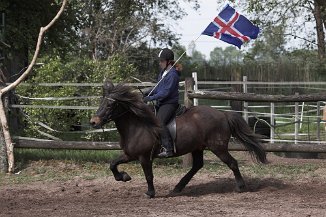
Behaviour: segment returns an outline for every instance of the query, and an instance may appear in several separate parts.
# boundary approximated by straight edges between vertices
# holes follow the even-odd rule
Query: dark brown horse
[[[152,198],[156,195],[153,182],[152,161],[152,155],[155,157],[160,148],[160,126],[150,107],[143,102],[141,96],[130,87],[119,84],[115,86],[110,82],[105,82],[103,89],[103,97],[101,101],[100,106],[95,115],[90,122],[93,127],[98,128],[111,121],[114,121],[121,137],[120,144],[124,153],[110,164],[110,168],[114,176],[117,181],[128,181],[132,178],[125,172],[119,172],[117,168],[119,164],[125,163],[136,160],[139,160],[145,175],[148,186],[148,190],[145,194]],[[203,167],[203,153],[204,149],[210,150],[226,164],[233,172],[235,176],[237,190],[241,191],[245,190],[245,183],[240,173],[237,162],[228,152],[228,145],[231,135],[239,139],[242,143],[256,158],[259,162],[266,163],[266,154],[259,142],[259,137],[253,133],[245,121],[239,114],[231,112],[222,112],[207,106],[198,106],[191,108],[176,119],[177,127],[176,150],[176,156],[180,156],[188,153],[192,153],[193,159],[193,165],[191,169],[180,181],[174,188],[174,192],[180,192],[184,188],[199,169]]]

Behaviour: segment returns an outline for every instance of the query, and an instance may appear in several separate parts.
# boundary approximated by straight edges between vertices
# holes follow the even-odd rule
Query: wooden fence
[[[184,102],[187,107],[194,105],[194,99],[205,99],[228,100],[233,100],[249,102],[268,102],[272,103],[283,102],[315,102],[326,101],[326,92],[322,92],[317,94],[295,95],[266,95],[247,93],[231,92],[196,90],[194,91],[195,83],[193,78],[187,78],[180,84],[184,86]],[[33,139],[29,138],[17,137],[15,140],[15,148],[57,149],[72,149],[95,150],[116,150],[121,148],[117,142],[105,142],[83,141],[57,141]],[[272,140],[270,143],[262,143],[263,146],[266,151],[275,152],[301,152],[322,153],[326,153],[326,144],[320,141],[312,142],[296,142],[292,143],[278,142]],[[34,108],[69,109],[87,109],[92,110],[96,109],[95,107],[79,106],[62,106],[10,105],[13,108]],[[58,84],[45,83],[37,85],[42,86],[82,86],[87,87],[102,86],[102,84]],[[254,82],[241,81],[239,82],[212,82],[212,84],[236,84],[240,85],[257,84],[258,82]],[[234,142],[231,142],[229,148],[232,151],[245,151],[244,147]],[[127,84],[142,87],[152,86],[155,84],[149,83],[139,83],[135,84]],[[191,161],[189,155],[184,158],[184,164],[189,165]],[[69,95],[68,97],[56,98],[56,100],[67,100],[73,98]],[[54,97],[50,97],[39,99],[40,100],[54,100]],[[308,84],[304,82],[291,82],[291,84]],[[326,85],[326,82],[315,82],[315,84],[322,85]],[[197,82],[200,84],[209,83],[211,82]],[[95,97],[99,97],[97,96],[91,96],[88,98]],[[265,83],[269,85],[272,83]],[[316,109],[319,111],[320,107]]]
[[[251,102],[311,102],[326,101],[326,92],[312,94],[298,95],[268,95],[234,92],[210,91],[197,90],[198,89],[193,78],[186,78],[185,81],[180,83],[184,88],[184,104],[187,106],[192,106],[195,99],[233,100]],[[118,148],[117,143],[107,142],[109,143],[101,142],[92,142],[62,141],[55,143],[53,141],[41,140],[36,141],[29,138],[21,138],[16,139],[16,148],[42,148],[83,149],[107,149]],[[305,144],[310,147],[304,148],[305,151],[313,150],[317,150],[321,152],[325,152],[319,146],[324,142],[317,141],[314,143],[301,142],[296,139],[294,143],[301,143],[300,146],[292,146],[283,141],[283,143],[278,141],[278,147],[273,148],[265,143],[266,149],[268,151],[281,151],[279,147],[283,148],[286,144],[290,147],[285,150],[288,151],[300,152]],[[58,106],[36,105],[9,105],[13,108],[37,108],[60,109],[76,109],[81,110],[85,109],[90,110],[94,110],[98,107],[82,106]],[[277,82],[272,83],[268,82],[232,81],[221,82],[215,81],[195,81],[199,84],[219,84],[223,85],[227,84],[231,85],[236,84],[247,86],[248,85],[258,85],[256,84],[265,85],[281,85]],[[82,84],[74,83],[69,83],[65,84],[59,83],[42,83],[38,86],[54,87],[58,86],[101,87],[103,84],[93,83],[86,83]],[[284,82],[283,85],[291,84],[292,85],[326,85],[326,82]],[[147,87],[154,86],[154,83],[129,83],[125,85],[141,87]],[[61,97],[60,99],[52,97],[42,98],[42,100],[67,100],[73,97],[67,97]],[[239,150],[239,147],[235,146],[232,150]],[[100,96],[90,96],[87,98],[95,98]],[[275,143],[273,136],[272,138],[272,143]],[[317,108],[318,112],[321,108]],[[310,148],[314,146],[317,146],[314,148]],[[98,148],[94,147],[98,145]],[[81,98],[79,97],[74,97],[75,98]]]

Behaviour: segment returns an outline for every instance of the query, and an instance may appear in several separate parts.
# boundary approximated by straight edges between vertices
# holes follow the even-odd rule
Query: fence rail
[[[21,148],[44,149],[63,149],[86,150],[121,150],[120,146],[118,142],[99,142],[77,141],[61,141],[39,140],[17,139],[15,144],[15,148]],[[299,143],[301,144],[277,143],[273,144],[269,143],[262,143],[264,150],[268,152],[299,152],[322,153],[326,153],[326,143],[318,143],[320,144],[312,143]],[[247,151],[247,149],[243,146],[238,143],[231,141],[229,145],[229,151]]]
[[[188,93],[188,97],[191,98],[207,99],[228,100],[244,101],[253,102],[308,102],[325,101],[326,99],[326,92],[322,93],[315,94],[295,95],[264,95],[249,93],[230,92],[208,91],[194,91]]]

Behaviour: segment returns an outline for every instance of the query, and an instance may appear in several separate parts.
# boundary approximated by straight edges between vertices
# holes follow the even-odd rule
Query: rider
[[[157,116],[159,120],[162,125],[162,129],[161,138],[162,149],[161,153],[159,153],[158,157],[169,157],[173,156],[174,152],[173,142],[167,126],[166,126],[173,116],[178,107],[179,95],[179,73],[174,66],[174,55],[173,51],[167,48],[165,48],[160,51],[158,56],[160,61],[159,63],[161,70],[158,76],[158,83],[156,87],[152,91],[149,96],[144,97],[144,102],[156,100],[158,109]]]

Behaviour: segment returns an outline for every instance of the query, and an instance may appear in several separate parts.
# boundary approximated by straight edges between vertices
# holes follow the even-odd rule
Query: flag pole
[[[170,69],[168,70],[166,74],[173,68],[176,64],[184,55],[185,53],[186,55],[186,49],[174,63]],[[151,95],[153,91],[154,91],[164,78],[166,76],[162,76],[162,77],[153,88],[148,95],[149,96]],[[199,39],[202,34],[200,34],[194,41],[194,43]]]
[[[175,66],[177,62],[181,59],[186,52],[185,50],[175,62],[172,66],[171,68]],[[202,34],[200,34],[193,42],[195,43],[200,37]]]

